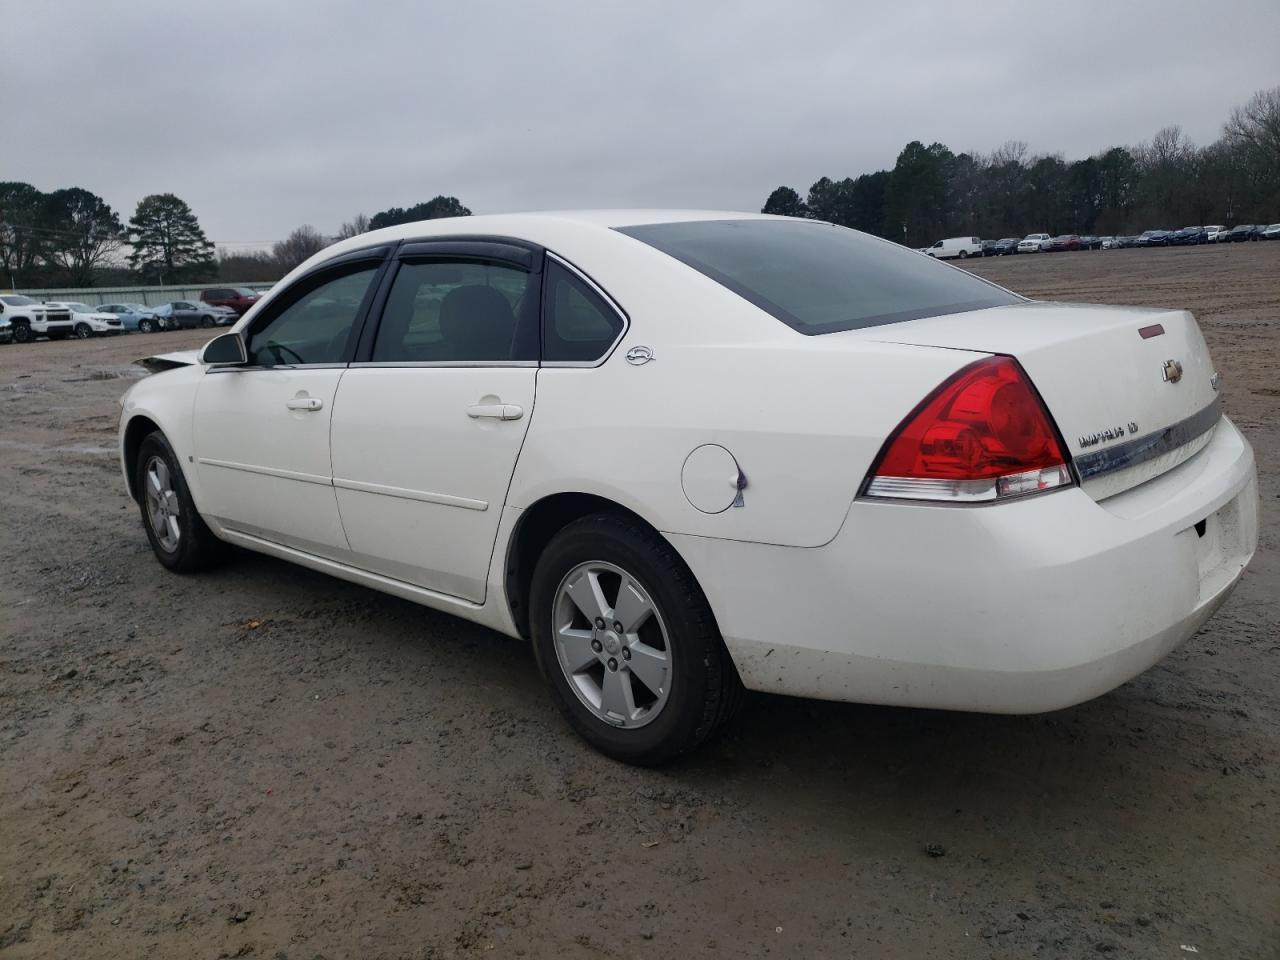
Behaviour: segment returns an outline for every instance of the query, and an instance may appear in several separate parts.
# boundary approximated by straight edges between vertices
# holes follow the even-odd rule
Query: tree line
[[[392,207],[369,217],[362,214],[341,225],[336,235],[326,236],[308,224],[298,228],[267,250],[244,253],[218,252],[187,202],[170,193],[148,195],[138,203],[133,216],[125,223],[103,198],[79,186],[44,193],[26,182],[0,182],[0,286],[12,288],[88,287],[105,284],[175,284],[223,280],[233,282],[274,281],[334,241],[395,224],[439,217],[471,215],[456,197],[440,196],[408,208]]]
[[[1005,237],[1037,232],[1111,235],[1193,224],[1271,222],[1280,219],[1280,86],[1259,92],[1231,112],[1217,141],[1202,147],[1189,142],[1178,125],[1164,128],[1148,141],[1132,146],[1115,146],[1071,163],[1056,155],[1033,155],[1025,142],[1011,141],[991,153],[953,153],[945,144],[914,141],[903,147],[893,168],[836,180],[824,176],[812,185],[804,198],[793,187],[779,186],[768,197],[761,212],[831,221],[917,247],[951,236]]]
[[[1194,146],[1177,126],[1165,127],[1148,141],[1132,146],[1115,146],[1071,163],[1056,155],[1033,155],[1024,142],[1011,141],[989,154],[955,153],[941,143],[910,142],[900,153],[893,168],[841,179],[819,178],[803,197],[792,187],[780,186],[768,196],[762,212],[832,221],[917,247],[946,236],[1021,236],[1031,232],[1110,234],[1205,223],[1271,222],[1280,218],[1280,87],[1260,91],[1231,113],[1218,140],[1206,146]],[[78,186],[44,193],[26,182],[0,182],[0,284],[13,288],[234,281],[275,281],[329,243],[388,225],[471,213],[456,197],[442,195],[408,208],[392,207],[370,216],[358,215],[329,236],[305,224],[267,250],[244,253],[217,251],[188,204],[170,192],[144,196],[126,224],[102,197]]]

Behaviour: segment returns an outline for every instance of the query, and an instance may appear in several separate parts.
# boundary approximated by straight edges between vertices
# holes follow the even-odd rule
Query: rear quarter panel
[[[539,371],[534,415],[513,479],[508,504],[523,509],[556,492],[585,492],[609,498],[638,513],[661,531],[801,547],[820,546],[835,537],[859,486],[888,433],[943,379],[976,356],[960,351],[871,342],[842,334],[803,336],[685,265],[621,234],[604,245],[595,234],[593,245],[576,246],[571,235],[547,245],[589,274],[630,314],[630,328],[607,361],[597,368],[544,368]],[[697,510],[685,496],[680,475],[687,456],[702,443],[728,448],[748,481],[742,504],[711,515]],[[649,346],[655,359],[639,367],[624,360],[628,348]],[[725,474],[725,489],[732,489],[733,476]]]

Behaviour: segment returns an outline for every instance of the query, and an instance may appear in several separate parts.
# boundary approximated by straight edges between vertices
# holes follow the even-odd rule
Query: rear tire
[[[965,250],[961,250],[958,255],[960,260],[966,259],[968,255]]]
[[[626,763],[647,766],[660,764],[701,745],[736,709],[742,699],[742,684],[725,648],[709,604],[691,572],[665,539],[638,521],[618,514],[597,514],[574,521],[555,535],[540,556],[532,577],[530,613],[534,654],[554,701],[574,730],[600,752]],[[584,604],[601,617],[587,616]]]
[[[134,467],[134,487],[148,539],[159,563],[173,572],[188,573],[210,568],[224,560],[229,548],[216,538],[200,516],[191,497],[176,455],[162,433],[154,431],[143,438]]]

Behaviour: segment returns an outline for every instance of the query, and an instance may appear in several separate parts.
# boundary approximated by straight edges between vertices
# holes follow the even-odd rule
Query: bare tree
[[[1029,152],[1028,144],[1024,141],[1018,140],[1009,140],[994,150],[986,162],[987,166],[999,168],[1011,165],[1021,167],[1026,166]]]
[[[303,225],[295,230],[285,239],[273,245],[272,256],[284,273],[296,267],[327,246],[330,242],[313,227],[309,225]]]
[[[1224,140],[1240,160],[1247,198],[1242,212],[1249,216],[1270,217],[1280,203],[1280,86],[1256,92],[1243,106],[1235,108],[1224,127]]]
[[[1224,127],[1224,134],[1228,140],[1257,151],[1274,165],[1280,165],[1280,86],[1258,91],[1242,106],[1234,108]]]
[[[357,214],[352,220],[343,223],[338,230],[335,240],[343,240],[351,238],[370,231],[370,225],[369,217],[363,214]]]

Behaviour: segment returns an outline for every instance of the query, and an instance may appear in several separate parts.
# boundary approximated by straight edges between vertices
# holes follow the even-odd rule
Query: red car
[[[1052,252],[1073,250],[1072,251],[1080,250],[1082,246],[1079,235],[1061,235],[1051,239],[1049,248]]]
[[[262,296],[257,292],[245,287],[235,288],[212,288],[201,291],[200,300],[204,303],[211,305],[227,307],[235,311],[238,316],[242,316]]]

